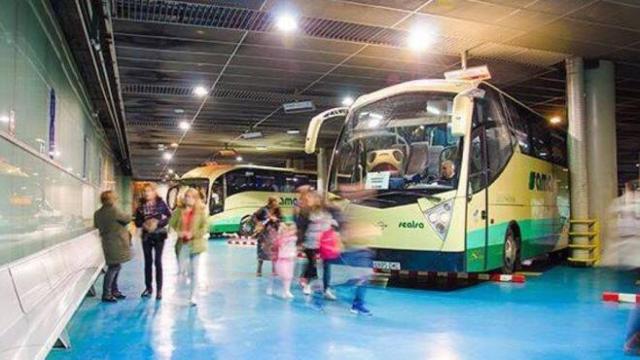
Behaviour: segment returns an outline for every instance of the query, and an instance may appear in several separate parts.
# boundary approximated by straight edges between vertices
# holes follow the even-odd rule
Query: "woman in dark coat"
[[[117,280],[121,268],[121,264],[131,259],[131,233],[127,230],[126,225],[131,222],[131,216],[124,213],[114,205],[118,198],[113,191],[106,191],[101,194],[100,199],[102,207],[94,213],[94,226],[99,230],[106,263],[109,266],[104,278],[102,300],[105,302],[115,302],[119,299],[123,299],[126,297],[118,290]]]
[[[155,186],[149,183],[144,186],[144,195],[136,211],[135,223],[138,228],[142,228],[142,244],[144,257],[145,289],[141,295],[143,297],[150,297],[153,292],[152,279],[152,268],[155,264],[156,286],[156,299],[161,301],[162,297],[163,271],[162,268],[162,255],[165,241],[168,236],[167,227],[171,214],[170,210],[166,204],[157,194]]]

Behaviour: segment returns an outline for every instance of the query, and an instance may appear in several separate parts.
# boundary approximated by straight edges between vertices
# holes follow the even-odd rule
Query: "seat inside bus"
[[[407,163],[405,175],[409,176],[414,176],[418,174],[423,174],[428,164],[429,160],[429,144],[426,142],[415,142],[411,144],[411,148],[409,158]]]

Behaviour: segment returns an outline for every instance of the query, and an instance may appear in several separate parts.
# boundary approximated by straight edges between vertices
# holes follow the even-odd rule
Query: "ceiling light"
[[[173,174],[174,172],[174,170],[173,169],[169,169],[167,170],[169,174]]]
[[[184,109],[179,108],[175,108],[177,109],[174,109],[174,113],[179,114],[180,114],[184,113]]]
[[[407,40],[407,46],[412,50],[417,52],[421,52],[427,49],[430,42],[430,35],[424,27],[414,27],[409,33]]]
[[[190,123],[186,121],[181,121],[178,126],[179,126],[180,129],[185,131],[190,129]]]
[[[164,160],[167,160],[168,161],[172,159],[173,158],[173,154],[169,152],[164,152],[162,156]]]
[[[243,160],[242,156],[237,156],[236,159],[236,161],[240,161],[239,162],[243,161]]]
[[[427,112],[428,112],[435,115],[440,115],[441,113],[441,111],[437,108],[433,106],[427,106]]]
[[[8,123],[10,121],[10,117],[7,115],[0,115],[0,122],[4,123]]]
[[[549,121],[552,124],[560,124],[562,122],[562,118],[559,116],[554,116],[550,118]]]
[[[354,103],[354,99],[352,97],[346,96],[348,97],[343,98],[342,102],[341,102],[343,106],[350,106]]]
[[[251,132],[252,131],[248,131],[240,135],[240,137],[243,139],[252,139],[259,138],[263,137],[263,133],[259,131],[255,131]]]
[[[296,129],[289,129],[291,130],[287,130],[286,133],[292,135],[300,134],[300,130]]]
[[[173,148],[177,148],[178,147],[178,143],[174,143],[176,142],[172,143],[169,145]]]
[[[276,27],[280,30],[284,32],[289,32],[294,31],[297,27],[297,22],[295,18],[290,14],[282,14],[276,18]]]
[[[262,151],[266,151],[267,149],[267,147],[265,146],[258,146],[257,145],[256,150]]]
[[[195,86],[193,90],[193,94],[199,97],[203,97],[207,95],[208,93],[208,89],[203,86]]]

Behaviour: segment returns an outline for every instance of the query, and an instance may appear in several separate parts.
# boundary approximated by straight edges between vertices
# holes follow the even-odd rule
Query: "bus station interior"
[[[640,0],[0,0],[0,309],[0,359],[290,359],[307,358],[381,359],[385,358],[470,359],[623,359],[633,325],[638,322],[638,260],[640,223]],[[377,229],[372,264],[378,267],[366,286],[366,303],[373,316],[352,315],[353,286],[349,266],[333,265],[331,283],[338,300],[327,301],[317,294],[306,295],[294,280],[292,300],[266,294],[270,276],[256,277],[256,239],[238,236],[242,222],[265,204],[241,197],[240,209],[215,226],[199,263],[198,305],[189,306],[172,245],[164,247],[164,298],[160,301],[139,297],[145,285],[140,231],[131,226],[133,259],[123,264],[118,283],[127,298],[111,305],[100,300],[106,258],[93,220],[103,191],[114,190],[119,196],[118,208],[133,214],[145,184],[154,183],[172,208],[180,186],[205,178],[206,213],[223,216],[234,193],[275,194],[293,212],[296,182],[305,179],[327,197],[337,196],[340,184],[382,181],[401,200],[372,196],[346,205]],[[393,136],[377,139],[367,156],[349,157],[355,144],[382,122]],[[495,160],[489,129],[506,130],[508,156]],[[622,242],[615,208],[626,200],[634,221]],[[432,185],[428,171],[437,177],[446,161],[455,165],[456,182]],[[480,184],[474,180],[474,137],[479,127],[488,131],[481,136]],[[521,199],[526,199],[527,220],[500,221]],[[394,105],[420,103],[422,115],[406,119]],[[422,134],[420,140],[404,140],[401,121],[413,121],[412,134]],[[251,178],[260,172],[281,180],[259,186]],[[513,273],[507,263],[509,233],[515,242]],[[414,206],[422,220],[403,219],[402,207]],[[392,156],[384,167],[374,168],[374,156]],[[624,264],[604,261],[607,251],[616,253]],[[403,164],[402,176],[392,177],[389,165]],[[215,190],[218,167],[232,170],[220,176],[219,193]],[[425,157],[416,172],[411,152]],[[536,234],[537,226],[548,226],[550,236]],[[555,223],[539,225],[547,216],[551,210]],[[443,154],[448,147],[455,147],[451,160]],[[528,234],[542,238],[535,247]],[[373,113],[386,109],[388,120]]]

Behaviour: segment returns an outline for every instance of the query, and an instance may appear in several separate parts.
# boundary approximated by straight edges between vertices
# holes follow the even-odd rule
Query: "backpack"
[[[332,228],[328,229],[320,234],[319,243],[319,254],[322,260],[331,260],[335,259],[339,257],[341,252],[341,243],[339,238],[339,234]]]

